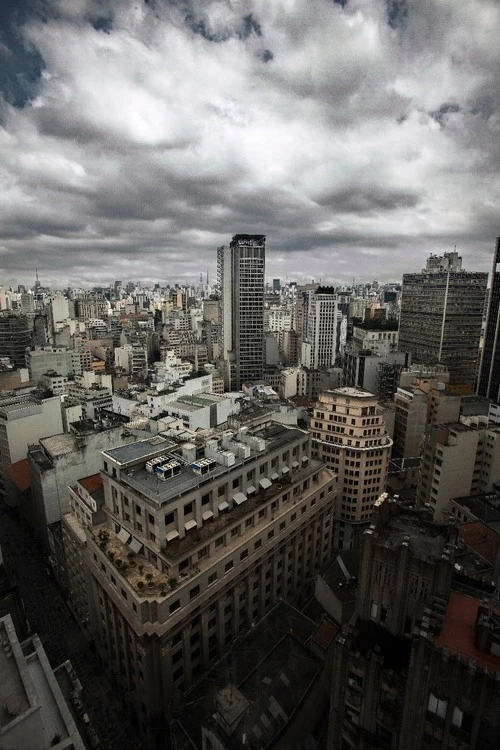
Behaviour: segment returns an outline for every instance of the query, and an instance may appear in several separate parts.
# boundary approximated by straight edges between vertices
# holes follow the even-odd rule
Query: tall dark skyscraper
[[[491,277],[490,281],[491,285],[487,312],[483,351],[478,386],[478,393],[491,399],[500,404],[500,237],[497,237],[495,245]]]
[[[432,256],[428,259],[426,268],[420,273],[403,275],[403,279],[399,339],[399,351],[411,352],[413,363],[431,365],[439,363],[445,365],[450,373],[450,389],[458,395],[472,393],[475,384],[480,337],[487,283],[487,274],[479,272],[464,272],[461,267],[461,257],[455,253],[445,253],[444,257]]]
[[[218,248],[217,262],[218,280],[221,291],[221,315],[223,338],[222,357],[225,363],[224,379],[226,388],[240,391],[242,383],[261,379],[263,375],[264,357],[264,289],[265,267],[265,235],[236,234],[229,245]]]

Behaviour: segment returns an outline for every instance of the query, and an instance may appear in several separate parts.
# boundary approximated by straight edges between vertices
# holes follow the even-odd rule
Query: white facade
[[[339,326],[342,316],[339,309],[338,298],[336,294],[320,293],[313,291],[307,292],[303,321],[303,334],[301,352],[301,364],[308,369],[320,369],[333,367],[340,347]]]

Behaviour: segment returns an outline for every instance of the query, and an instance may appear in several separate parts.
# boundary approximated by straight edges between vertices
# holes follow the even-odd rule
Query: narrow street
[[[52,667],[56,667],[66,660],[70,660],[83,687],[82,699],[104,750],[141,750],[142,746],[121,705],[115,700],[112,688],[102,674],[96,657],[79,627],[67,608],[60,591],[53,579],[47,575],[47,564],[30,536],[4,509],[0,509],[0,542],[7,567],[17,583],[24,605],[31,633],[37,633],[42,642]]]

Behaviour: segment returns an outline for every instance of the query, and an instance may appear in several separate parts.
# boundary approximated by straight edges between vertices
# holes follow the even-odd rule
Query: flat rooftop
[[[180,459],[180,445],[176,442],[157,436],[151,439],[103,452],[104,457],[108,456],[125,468],[131,463],[130,471],[121,474],[121,481],[149,500],[152,504],[161,507],[171,500],[192,490],[208,480],[212,480],[226,473],[232,473],[236,469],[254,460],[258,455],[264,455],[264,451],[251,450],[250,457],[243,459],[235,456],[235,463],[230,467],[218,463],[208,474],[200,476],[195,474],[190,465],[181,463],[181,472],[165,481],[160,480],[156,474],[147,473],[145,463],[153,453],[158,456],[161,452],[172,458]],[[268,428],[250,433],[266,441],[266,451],[279,449],[289,444],[298,438],[307,438],[306,434],[300,430],[273,424]],[[270,475],[275,471],[270,469]],[[134,463],[140,464],[134,467]],[[293,459],[289,460],[292,465]]]
[[[334,394],[346,397],[355,398],[376,399],[376,396],[371,392],[364,389],[353,387],[341,387],[330,390],[329,392]]]
[[[480,651],[475,645],[477,615],[480,604],[479,600],[455,591],[451,591],[441,632],[434,642],[436,646],[448,648],[451,653],[460,655],[468,659],[472,659],[494,672],[500,672],[500,657],[487,652]]]
[[[408,542],[413,553],[416,557],[425,561],[440,560],[442,555],[444,547],[449,543],[450,526],[425,519],[420,513],[398,506],[394,512],[390,513],[378,538],[378,542],[387,548],[394,549],[401,546],[404,542]]]
[[[148,439],[125,445],[109,450],[103,452],[103,456],[108,456],[116,463],[122,466],[143,460],[148,460],[148,457],[158,451],[170,452],[178,444],[162,436],[157,435]]]
[[[201,747],[201,725],[208,722],[212,727],[215,700],[229,690],[229,674],[237,694],[241,695],[247,708],[242,717],[248,737],[248,748],[267,747],[286,722],[293,717],[294,710],[298,707],[311,683],[317,676],[323,664],[305,646],[317,629],[317,625],[284,601],[278,604],[253,628],[235,643],[198,683],[185,694],[185,703],[187,707],[180,716],[179,722],[196,747]]]

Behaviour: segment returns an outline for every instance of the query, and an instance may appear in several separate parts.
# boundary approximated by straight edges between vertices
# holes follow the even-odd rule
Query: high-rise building
[[[302,312],[302,325],[301,364],[310,369],[324,369],[333,367],[340,349],[340,326],[342,319],[342,314],[340,310],[338,297],[333,287],[319,287],[314,291],[307,291],[304,296]]]
[[[17,368],[25,368],[25,356],[26,348],[30,346],[32,338],[31,328],[26,315],[16,315],[7,313],[0,315],[0,357],[8,357]]]
[[[240,390],[243,382],[262,380],[264,365],[264,288],[265,266],[265,235],[236,234],[229,245],[218,248],[217,259],[218,282],[221,292],[221,316],[223,341],[222,358],[225,363],[225,385],[228,390]]]
[[[420,273],[404,274],[403,279],[399,339],[399,350],[411,353],[413,362],[424,365],[445,364],[450,373],[450,389],[458,394],[469,394],[474,389],[488,273],[464,272],[461,268],[461,258],[455,253],[447,253],[441,258],[432,255],[428,260],[426,269]]]
[[[355,544],[359,535],[365,527],[371,517],[374,502],[385,489],[392,443],[386,431],[384,417],[374,394],[360,389],[343,387],[321,393],[314,410],[311,425],[314,455],[328,465],[338,476],[338,491],[334,543],[336,547],[347,549]]]
[[[500,404],[500,237],[496,239],[490,283],[490,288],[487,313],[485,334],[478,388],[478,393]]]
[[[104,523],[86,529],[88,550],[85,557],[91,599],[88,610],[97,647],[118,681],[123,698],[136,710],[143,725],[166,717],[183,693],[236,637],[267,613],[281,598],[302,606],[312,593],[315,574],[329,561],[336,485],[334,473],[312,457],[310,438],[304,431],[273,424],[261,429],[240,428],[237,432],[212,433],[211,438],[188,444],[159,436],[103,452]]]

